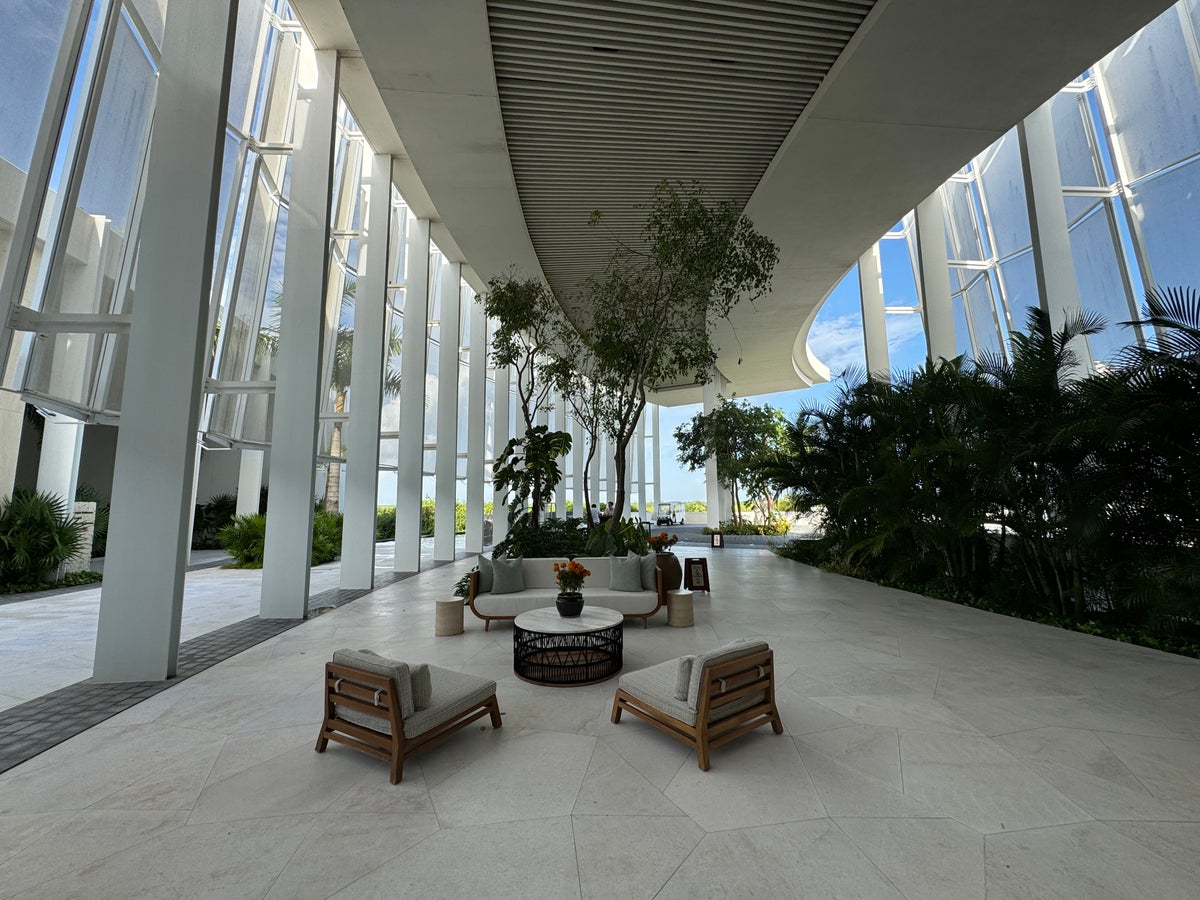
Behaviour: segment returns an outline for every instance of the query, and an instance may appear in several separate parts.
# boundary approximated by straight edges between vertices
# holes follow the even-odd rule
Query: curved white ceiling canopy
[[[515,264],[525,275],[544,277],[566,306],[580,280],[601,267],[610,246],[587,222],[592,209],[602,209],[607,224],[633,238],[641,220],[635,207],[660,179],[700,180],[715,198],[734,200],[782,248],[772,293],[752,305],[741,303],[715,333],[721,371],[739,396],[791,389],[826,379],[829,373],[806,350],[808,328],[824,298],[867,247],[976,153],[995,140],[1084,69],[1171,4],[1166,0],[760,0],[749,2],[650,0],[440,0],[428,3],[348,0],[292,0],[319,47],[335,47],[354,57],[344,87],[355,114],[378,150],[403,154],[402,174],[418,181],[425,209],[451,251],[469,264],[475,285]],[[664,403],[695,402],[698,388],[663,392]]]

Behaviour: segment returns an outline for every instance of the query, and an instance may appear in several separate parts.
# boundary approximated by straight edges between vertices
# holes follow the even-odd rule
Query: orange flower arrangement
[[[578,592],[583,585],[584,579],[592,573],[580,563],[573,559],[565,563],[554,562],[553,568],[560,591],[565,592]]]
[[[649,547],[656,553],[664,552],[679,541],[678,536],[673,534],[669,536],[664,530],[660,535],[653,535],[648,538]]]

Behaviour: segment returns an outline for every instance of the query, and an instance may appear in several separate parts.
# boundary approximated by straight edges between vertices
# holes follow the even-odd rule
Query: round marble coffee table
[[[514,619],[514,673],[525,682],[549,686],[574,686],[598,683],[618,674],[623,664],[623,614],[609,608],[586,606],[579,617],[563,618],[554,607],[536,609],[519,615]]]

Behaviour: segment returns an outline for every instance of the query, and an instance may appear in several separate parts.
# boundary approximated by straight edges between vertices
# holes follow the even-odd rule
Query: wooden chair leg
[[[316,742],[315,751],[322,754],[325,751],[328,744],[328,740],[323,729]]]
[[[622,710],[620,704],[619,692],[615,697],[611,714],[611,721],[615,724],[619,724],[621,718]]]
[[[393,746],[390,770],[390,783],[394,785],[400,783],[402,779],[404,762],[402,754],[397,746]]]
[[[698,767],[703,771],[708,771],[710,768],[708,743],[706,739],[698,739],[696,746]]]
[[[488,703],[492,726],[497,729],[502,728],[502,720],[497,697],[493,695]]]

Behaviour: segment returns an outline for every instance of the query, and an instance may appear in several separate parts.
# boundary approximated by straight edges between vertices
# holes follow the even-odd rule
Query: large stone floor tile
[[[1187,823],[1110,821],[1106,823],[1116,831],[1166,860],[1179,866],[1200,880],[1200,822]]]
[[[580,897],[579,869],[576,862],[575,841],[570,818],[550,818],[534,821],[452,828],[445,827],[332,896],[338,900],[403,900],[459,900],[470,897],[524,900],[543,898],[570,900]]]
[[[765,728],[711,751],[711,770],[704,772],[694,765],[683,765],[665,792],[667,797],[702,827],[709,831],[782,823],[824,817],[827,813],[793,742],[785,735],[776,735]]]
[[[573,811],[575,815],[648,816],[683,816],[682,811],[615,751],[602,742],[597,742],[577,797]]]
[[[901,731],[901,752],[905,793],[983,834],[1084,821],[1091,818],[1088,813],[1055,790],[1042,778],[987,737],[911,731]]]
[[[841,830],[828,819],[728,831],[706,835],[657,896],[657,900],[696,900],[702,898],[762,897],[767,898],[803,897],[807,900],[845,900],[850,897],[865,900],[906,900],[903,896]]]
[[[908,900],[982,900],[985,896],[984,860],[984,839],[972,830],[950,819],[928,818],[838,818],[835,822]]]
[[[1164,900],[1191,900],[1197,896],[1196,876],[1121,834],[1104,823],[1091,822],[1029,830],[1016,833],[991,835],[986,838],[986,863],[987,895],[990,900],[1026,900],[1033,897],[1049,900],[1129,900],[1133,898],[1154,898]]]
[[[675,817],[603,815],[578,815],[572,818],[578,862],[581,891],[584,900],[638,900],[654,898],[704,836],[704,831],[687,818]]]

